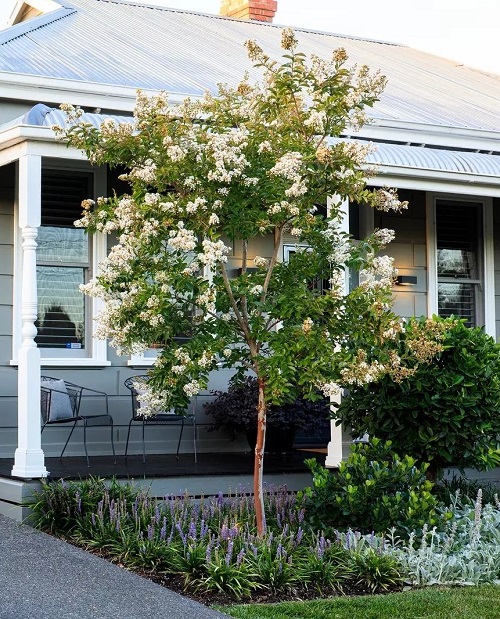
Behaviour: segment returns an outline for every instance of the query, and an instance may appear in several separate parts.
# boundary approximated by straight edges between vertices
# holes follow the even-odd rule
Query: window
[[[452,315],[465,319],[467,327],[483,324],[481,289],[482,253],[480,249],[482,242],[481,226],[482,205],[477,203],[468,203],[436,200],[436,243],[438,315],[445,317]]]
[[[433,197],[429,199],[428,212],[429,280],[428,305],[428,313],[446,317],[452,315],[462,318],[469,327],[484,326],[486,333],[495,334],[493,247],[492,199],[469,199]]]
[[[71,356],[80,357],[88,356],[89,339],[88,334],[88,302],[79,289],[80,285],[88,281],[90,273],[90,239],[83,229],[74,227],[73,222],[81,217],[81,201],[93,195],[92,176],[86,173],[50,170],[42,170],[41,223],[37,240],[38,334],[35,340],[39,348],[44,349],[42,356],[65,356],[64,350],[72,350]]]
[[[105,366],[110,364],[107,358],[107,342],[92,337],[95,324],[94,318],[103,306],[102,300],[85,297],[79,290],[79,284],[88,281],[107,252],[107,238],[105,234],[86,235],[84,230],[75,228],[72,223],[81,216],[81,200],[95,196],[106,195],[106,168],[92,168],[85,162],[42,158],[41,225],[38,229],[37,244],[37,272],[38,314],[36,323],[38,331],[36,341],[40,350],[42,366]],[[15,213],[17,234],[15,238],[14,273],[14,297],[13,352],[11,365],[18,365],[17,355],[22,341],[22,282],[23,240],[16,209]]]

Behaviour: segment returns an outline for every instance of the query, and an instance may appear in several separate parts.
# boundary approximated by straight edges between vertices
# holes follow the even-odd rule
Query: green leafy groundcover
[[[244,605],[218,608],[223,612],[235,618],[246,619],[349,619],[357,618],[368,619],[498,619],[500,615],[500,586],[486,585],[478,587],[444,588],[430,588],[393,594],[359,597],[347,597],[325,600],[283,602],[278,604]]]

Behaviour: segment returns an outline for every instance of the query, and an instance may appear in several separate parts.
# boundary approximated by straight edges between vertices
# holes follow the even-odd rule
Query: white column
[[[334,419],[331,422],[331,437],[327,447],[327,455],[325,461],[325,467],[338,468],[342,460],[342,425],[336,426]],[[341,224],[342,231],[349,233],[349,204],[348,200],[344,200],[341,208],[343,212],[343,216]],[[327,202],[327,217],[330,213],[330,205],[333,200],[337,204],[340,200],[339,196],[333,195]],[[347,294],[349,287],[349,275],[348,270],[346,267],[344,282],[344,294]],[[340,401],[340,396],[335,397],[331,396],[331,403]]]
[[[22,276],[21,306],[22,338],[18,356],[18,446],[15,453],[15,460],[11,475],[24,478],[36,478],[45,477],[49,474],[44,465],[44,454],[41,448],[40,383],[41,364],[39,351],[34,340],[38,331],[34,324],[37,317],[36,242],[41,216],[41,156],[25,155],[19,159],[19,224],[23,238],[22,249],[22,273],[14,273],[14,277]]]

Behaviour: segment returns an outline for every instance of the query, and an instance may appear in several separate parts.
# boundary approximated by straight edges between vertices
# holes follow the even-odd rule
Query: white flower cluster
[[[281,158],[277,160],[274,166],[270,169],[269,173],[272,175],[281,177],[294,182],[300,181],[301,177],[299,173],[302,165],[302,157],[301,153],[295,152],[286,152]]]
[[[138,219],[138,210],[134,201],[130,196],[124,195],[119,201],[114,213],[118,227],[124,230],[129,230]]]
[[[253,260],[255,266],[261,268],[267,268],[269,264],[269,260],[263,257],[259,256],[255,256]]]
[[[312,128],[316,132],[320,134],[324,132],[327,118],[324,110],[319,111],[313,108],[309,112],[308,117],[304,121],[304,125]]]
[[[351,255],[351,247],[350,243],[348,239],[344,237],[338,237],[335,245],[332,252],[328,257],[329,263],[336,265],[343,265],[350,259]]]
[[[240,129],[236,129],[231,132],[224,134],[208,134],[207,151],[211,156],[214,162],[215,168],[209,171],[207,176],[209,180],[217,181],[225,183],[230,183],[233,179],[241,176],[244,170],[249,164],[244,154],[243,150],[247,145],[247,137],[245,132]]]
[[[371,142],[364,143],[351,141],[353,142],[342,142],[337,146],[340,148],[343,155],[355,163],[355,165],[360,166],[365,162],[368,155],[376,151],[376,146]]]
[[[187,202],[185,209],[187,214],[191,214],[195,213],[199,210],[206,210],[207,200],[202,197],[198,197],[193,201]]]
[[[344,383],[356,385],[362,385],[374,382],[383,374],[386,372],[386,367],[377,361],[376,360],[370,363],[358,360],[356,364],[355,368],[345,368],[340,372]]]
[[[143,223],[140,235],[140,238],[146,242],[152,237],[158,236],[160,232],[162,227],[159,221],[153,218],[149,219],[145,219]]]
[[[147,382],[136,379],[133,383],[133,387],[138,393],[137,398],[140,405],[141,414],[147,417],[156,414],[165,413],[168,408],[169,391],[160,391],[156,389],[153,391],[150,387]]]
[[[379,256],[372,259],[371,263],[364,269],[360,270],[360,286],[362,286],[366,289],[374,289],[391,286],[397,274],[397,269],[394,268],[394,259],[389,256]]]
[[[163,144],[165,147],[165,152],[172,162],[176,163],[180,161],[186,157],[187,151],[182,148],[179,144],[175,144],[170,136],[166,136],[163,140]]]
[[[337,383],[333,382],[327,382],[323,383],[319,383],[319,387],[325,397],[332,398],[336,398],[342,394],[342,389]]]
[[[202,355],[198,361],[198,365],[203,368],[205,368],[209,367],[212,363],[214,358],[214,354],[212,352],[208,351],[203,351]]]
[[[95,200],[87,199],[82,201],[81,206],[83,210],[83,214],[81,219],[75,221],[74,224],[75,227],[80,227],[84,228],[88,227],[92,220],[92,212],[91,214],[92,209],[95,204]]]
[[[248,290],[249,294],[252,295],[256,296],[262,294],[263,290],[263,286],[261,285],[255,285]]]
[[[183,181],[184,186],[189,189],[193,190],[200,186],[201,182],[199,179],[193,176],[187,176]]]
[[[340,298],[345,295],[346,289],[345,276],[345,272],[341,270],[335,270],[331,275],[328,281],[330,287],[329,294],[335,298]]]
[[[196,380],[191,380],[191,381],[184,385],[183,388],[184,392],[190,397],[192,397],[198,394],[201,389],[201,384]]]
[[[164,324],[165,321],[163,316],[157,313],[157,311],[153,309],[148,310],[144,310],[139,313],[138,317],[145,322],[154,327],[157,327]]]
[[[220,240],[215,242],[205,239],[202,243],[203,252],[198,253],[198,260],[203,264],[210,267],[222,262],[227,262],[227,255],[231,249]]]
[[[378,229],[373,232],[372,237],[375,242],[380,246],[384,246],[390,243],[395,237],[395,231],[391,229],[384,228],[382,229]]]
[[[144,183],[151,184],[155,182],[156,178],[156,173],[157,167],[154,161],[148,160],[141,166],[137,166],[132,169],[129,175],[130,179],[137,179],[143,181]]]
[[[125,235],[121,235],[120,242],[115,245],[112,246],[107,257],[103,259],[99,265],[99,276],[103,277],[108,282],[112,282],[123,273],[129,273],[131,270],[131,263],[135,256],[135,251],[133,243],[129,243],[128,239],[124,239]]]
[[[375,197],[375,202],[374,206],[379,210],[386,212],[393,210],[398,212],[402,210],[407,208],[409,202],[405,201],[400,201],[398,197],[395,189],[383,188],[377,190]]]
[[[177,225],[179,230],[171,230],[169,233],[169,238],[168,243],[174,250],[191,251],[195,249],[197,242],[196,236],[193,231],[185,228],[183,221],[179,221]]]
[[[302,329],[303,333],[307,334],[312,330],[313,324],[314,324],[312,319],[309,317],[305,319],[302,325]]]
[[[169,115],[170,109],[169,111],[168,97],[167,93],[163,91],[153,96],[149,96],[138,89],[134,111],[134,117],[139,120],[147,119],[150,114],[159,115],[157,114]]]
[[[215,314],[216,291],[216,287],[208,287],[206,290],[197,296],[196,303],[200,308],[204,308],[207,312],[211,314]]]

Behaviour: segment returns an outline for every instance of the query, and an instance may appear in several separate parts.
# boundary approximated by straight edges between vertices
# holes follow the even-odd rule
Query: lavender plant
[[[268,525],[264,536],[257,535],[251,497],[241,489],[228,498],[221,495],[196,501],[187,496],[169,496],[159,500],[140,492],[136,496],[116,497],[103,486],[102,493],[84,513],[78,509],[79,493],[85,493],[85,482],[53,484],[65,492],[66,506],[71,514],[71,526],[60,533],[87,548],[105,550],[123,565],[150,573],[175,575],[180,577],[186,590],[198,592],[223,593],[235,599],[249,598],[255,591],[282,593],[289,591],[304,592],[311,590],[325,594],[341,591],[361,578],[354,568],[354,555],[338,537],[330,541],[322,534],[306,534],[302,526],[304,515],[294,496],[284,488],[267,488],[265,495],[265,506]],[[40,495],[36,504],[38,526],[42,527],[49,521],[42,515],[45,510],[52,511],[52,489]],[[365,553],[367,549],[356,549],[356,553]]]

